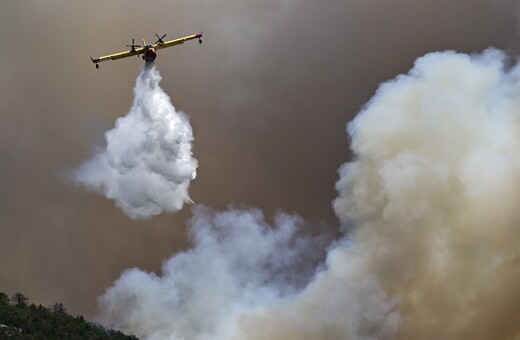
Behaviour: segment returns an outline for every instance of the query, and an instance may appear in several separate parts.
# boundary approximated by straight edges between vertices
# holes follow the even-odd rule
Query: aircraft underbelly
[[[155,60],[156,58],[156,52],[152,49],[150,49],[144,54],[143,59],[147,62],[151,62]]]

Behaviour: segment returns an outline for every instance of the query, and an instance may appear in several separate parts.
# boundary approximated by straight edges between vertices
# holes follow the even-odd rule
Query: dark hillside
[[[41,305],[28,304],[28,298],[20,293],[15,294],[10,300],[5,293],[0,292],[0,339],[32,339],[36,340],[65,339],[118,339],[136,340],[138,337],[126,335],[119,331],[106,329],[100,325],[85,320],[83,316],[78,316],[74,317],[66,313],[64,306],[59,302],[50,307],[45,307]]]

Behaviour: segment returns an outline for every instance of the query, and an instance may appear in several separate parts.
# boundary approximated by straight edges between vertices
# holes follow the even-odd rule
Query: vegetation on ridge
[[[128,336],[119,331],[106,329],[100,325],[92,322],[86,321],[83,316],[78,316],[74,317],[68,314],[62,303],[56,303],[50,307],[45,307],[41,305],[28,304],[28,298],[20,293],[16,293],[10,300],[5,293],[0,292],[0,339],[8,339],[35,340],[46,339],[91,339],[102,340],[106,339],[117,340],[121,339],[128,340],[137,340],[138,338],[134,336]]]

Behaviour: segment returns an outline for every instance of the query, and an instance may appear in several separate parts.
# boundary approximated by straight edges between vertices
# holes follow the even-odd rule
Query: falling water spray
[[[145,219],[164,212],[175,212],[182,208],[185,203],[190,201],[188,190],[190,182],[196,177],[197,160],[193,158],[192,151],[193,134],[187,115],[175,110],[170,98],[159,85],[161,78],[153,63],[147,63],[144,69],[137,79],[134,91],[135,98],[129,113],[124,117],[117,119],[116,126],[105,134],[106,144],[105,149],[97,153],[77,169],[74,174],[75,180],[86,188],[94,190],[116,201],[117,206],[123,210],[130,218]]]

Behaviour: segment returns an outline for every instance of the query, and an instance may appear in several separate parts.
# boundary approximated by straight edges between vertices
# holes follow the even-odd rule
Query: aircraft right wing
[[[144,52],[145,48],[138,48],[140,49],[136,49],[124,52],[109,55],[100,57],[98,58],[91,58],[92,62],[96,64],[100,62],[106,61],[109,60],[116,60],[138,55],[142,54]]]

